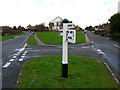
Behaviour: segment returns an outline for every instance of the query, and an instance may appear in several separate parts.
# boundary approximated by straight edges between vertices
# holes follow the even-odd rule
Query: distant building
[[[118,12],[120,15],[120,0],[118,3]]]
[[[83,29],[77,25],[75,27],[76,32],[77,31],[79,31]]]
[[[49,30],[54,30],[55,31],[56,30],[57,31],[62,28],[63,25],[62,24],[63,19],[62,18],[58,16],[59,17],[57,17],[49,23]]]

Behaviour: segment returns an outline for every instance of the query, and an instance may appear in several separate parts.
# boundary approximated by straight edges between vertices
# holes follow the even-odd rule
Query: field
[[[57,45],[61,45],[62,43],[62,36],[60,36],[59,37],[58,32],[37,32],[37,34],[36,34],[39,39],[45,44]],[[76,37],[76,44],[80,44],[85,43],[85,38],[83,34],[82,36],[82,31],[75,33],[77,34]]]
[[[62,78],[61,75],[61,60],[62,58],[63,57],[55,55],[57,56],[51,56],[39,57],[26,62],[26,64],[25,62],[21,71],[21,75],[19,79],[19,82],[16,87],[19,88],[116,88],[118,87],[116,83],[110,74],[110,73],[104,65],[98,62],[94,59],[85,57],[71,56],[69,56],[68,77],[69,78]]]
[[[0,36],[0,41],[6,40],[14,37],[14,36],[18,36],[23,35],[26,33],[24,32],[16,34],[9,34],[5,36]]]

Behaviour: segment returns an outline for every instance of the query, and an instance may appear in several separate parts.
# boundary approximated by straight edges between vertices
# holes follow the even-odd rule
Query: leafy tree
[[[36,25],[34,26],[34,30],[37,31],[41,32],[45,31],[45,26],[42,22],[42,24]]]
[[[92,31],[93,29],[94,28],[90,25],[91,26],[84,28],[87,30],[88,30]]]
[[[110,21],[110,25],[111,33],[120,33],[120,14],[118,13],[116,14],[115,14],[112,16],[111,17],[109,20]]]
[[[15,27],[14,25],[13,30],[17,30],[16,25]]]
[[[22,31],[26,29],[25,28],[20,26],[19,25],[18,30]]]
[[[112,16],[111,17],[109,20],[110,22],[110,26],[111,32],[110,30],[111,38],[112,38],[116,40],[119,40],[120,42],[120,14],[118,13],[116,14],[115,14]]]
[[[3,26],[2,29],[2,36],[4,36],[6,34],[10,34],[10,33],[12,29],[11,27],[7,26]]]

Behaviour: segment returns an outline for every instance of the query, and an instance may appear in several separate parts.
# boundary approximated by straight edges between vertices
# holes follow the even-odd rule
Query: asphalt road
[[[24,51],[23,46],[25,46],[25,45],[27,41],[28,37],[31,33],[27,32],[26,34],[21,36],[17,36],[11,39],[3,41],[3,42],[0,42],[1,43],[2,43],[2,68],[5,64],[6,66],[7,67],[7,65],[12,66],[13,64],[13,67],[6,68],[3,68],[2,71],[2,86],[3,88],[7,88],[14,87],[14,85],[10,85],[14,83],[16,84],[16,80],[15,82],[13,78],[17,78],[16,79],[19,77],[15,76],[17,75],[15,74],[20,71],[15,68],[20,66],[18,64],[20,63],[16,63],[16,61]],[[16,52],[20,52],[19,55],[16,55],[17,57],[15,58],[14,56],[16,56],[14,55],[18,53]],[[13,58],[14,57],[14,60],[15,61],[11,62],[9,61],[13,59]],[[12,72],[17,72],[15,73]],[[20,51],[21,49],[21,53]]]
[[[61,46],[51,47],[34,46],[26,45],[26,43],[28,36],[32,33],[28,33],[25,35],[21,36],[8,40],[4,41],[3,44],[2,57],[3,55],[2,64],[3,66],[7,63],[8,66],[2,69],[2,88],[15,88],[20,74],[20,71],[24,62],[33,58],[43,56],[58,55],[62,55],[62,48]],[[99,41],[99,37],[100,36],[97,36],[91,33],[92,32],[87,32],[88,36],[94,43],[90,44],[86,46],[83,45],[69,46],[69,53],[67,54],[74,56],[81,56],[95,58],[100,61],[102,61],[107,60],[103,58],[104,55],[99,54],[99,50],[97,49],[105,50],[109,50],[109,49],[103,49],[107,46],[105,45],[108,45],[107,48],[108,48],[109,44],[105,43],[104,45],[102,38],[101,37]],[[111,53],[112,53],[116,55],[117,54],[116,50],[112,50],[114,51],[109,51],[111,55]],[[111,43],[111,41],[108,40],[109,43]],[[113,43],[112,41],[112,44],[116,44],[118,43]],[[114,49],[118,48],[116,47],[114,47],[113,45]],[[9,61],[11,60],[11,62],[9,65]],[[101,41],[101,43],[97,43],[100,41]],[[17,57],[15,57],[13,56],[17,55]],[[14,59],[10,59],[13,58],[14,57]],[[111,62],[114,63],[116,62]],[[96,40],[97,38],[98,40]],[[106,40],[105,42],[107,42]],[[107,57],[106,55],[105,57]],[[18,53],[19,52],[21,53]],[[109,64],[109,61],[108,62]],[[110,49],[111,50],[111,48]]]
[[[120,81],[120,76],[119,78],[120,72],[120,56],[118,55],[120,51],[120,43],[107,38],[101,37],[100,36],[93,33],[89,31],[87,31],[87,35],[94,47],[102,51],[104,53],[100,56],[105,59],[107,64],[110,66],[114,74],[116,74],[116,75]]]

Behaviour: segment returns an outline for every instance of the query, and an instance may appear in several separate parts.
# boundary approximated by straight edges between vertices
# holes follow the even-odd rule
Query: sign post
[[[67,28],[67,22],[64,22],[63,20],[63,43],[62,56],[62,77],[67,78],[68,76],[68,42],[66,40],[66,36],[67,38],[66,34]]]
[[[73,43],[77,42],[76,41],[76,31],[72,29],[75,28],[75,25],[71,23],[68,23],[70,22],[66,19],[64,19],[63,22],[63,30],[59,30],[59,35],[62,36],[63,36],[63,43],[62,56],[62,77],[67,78],[68,76],[68,42]]]

